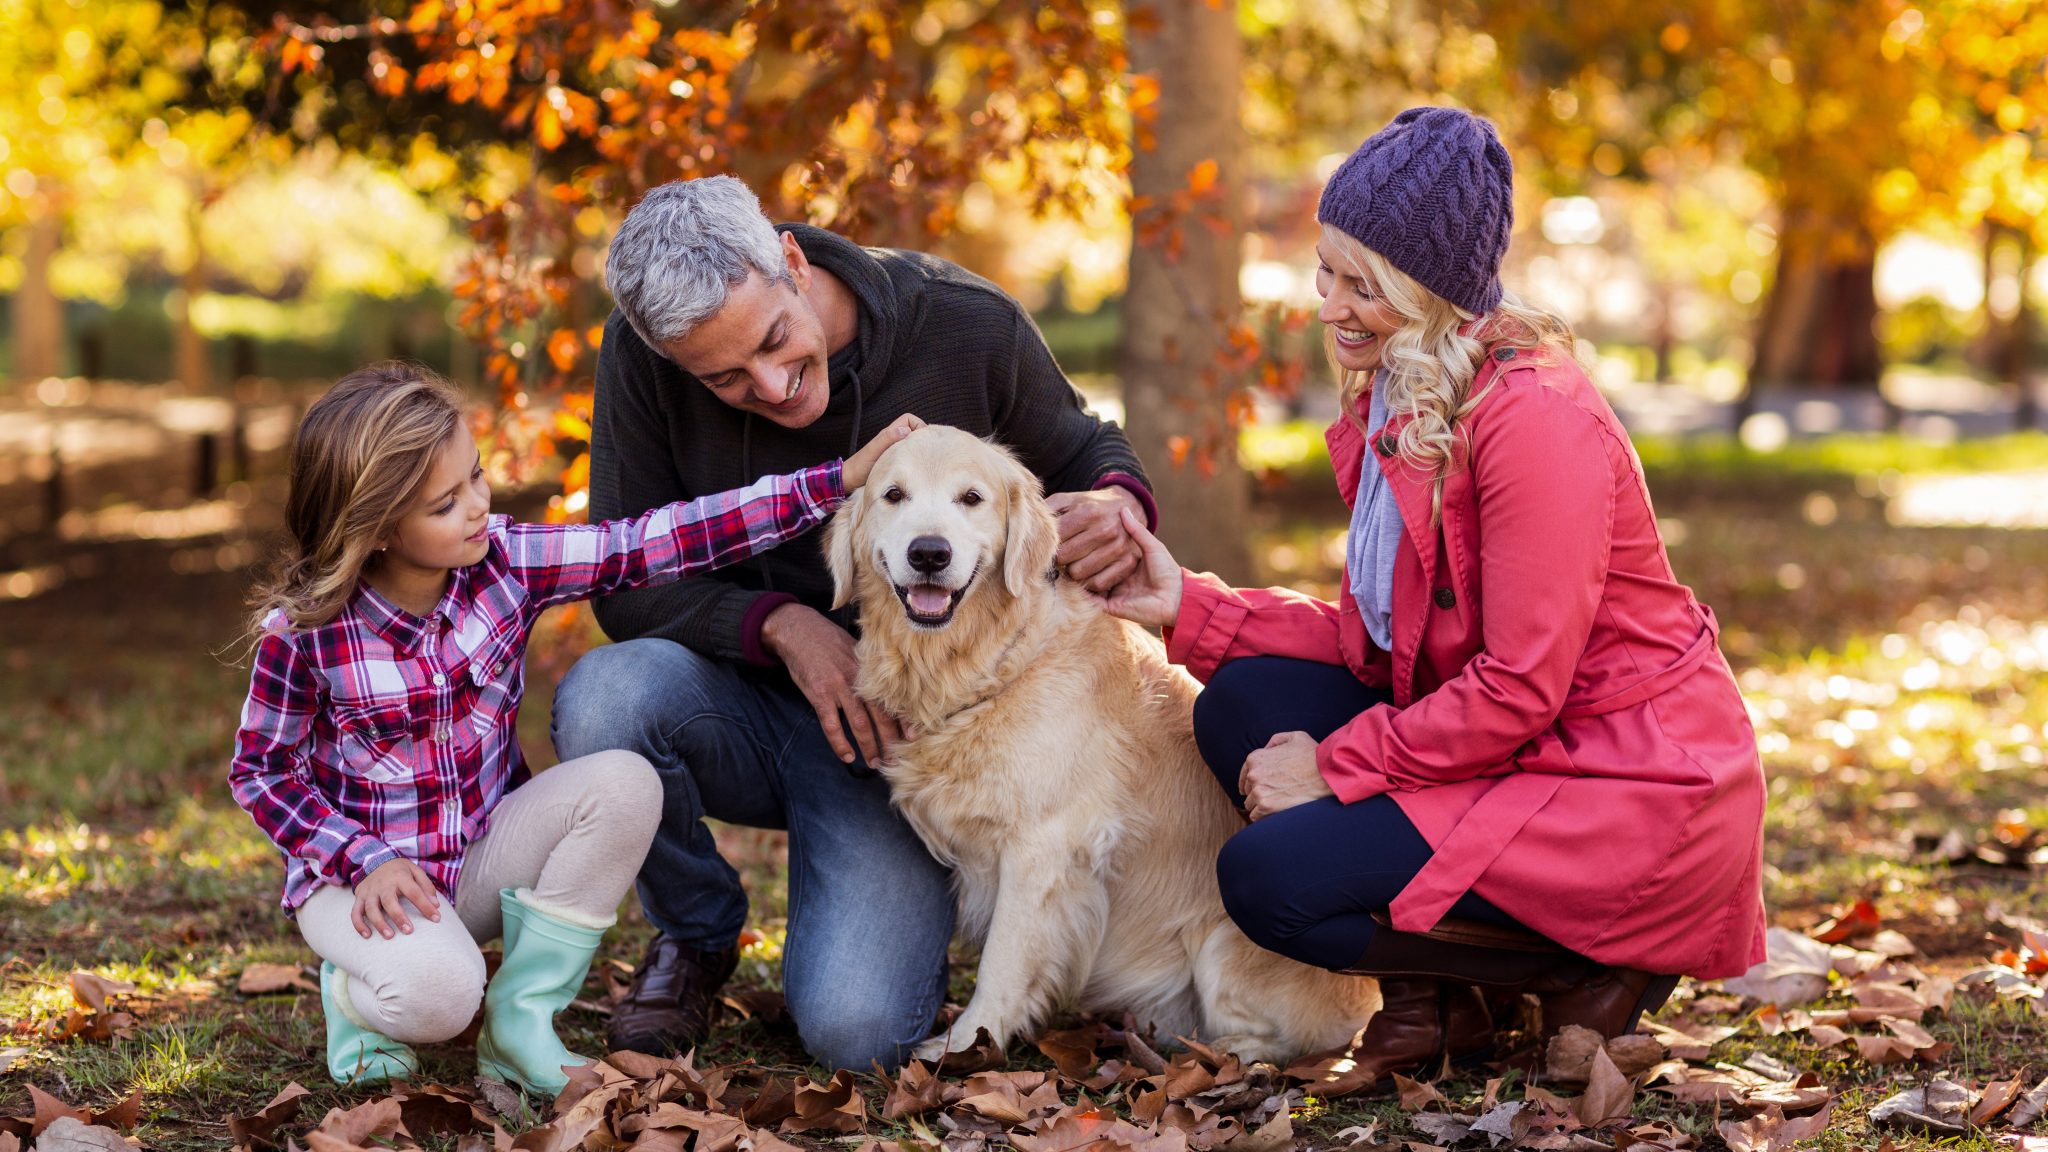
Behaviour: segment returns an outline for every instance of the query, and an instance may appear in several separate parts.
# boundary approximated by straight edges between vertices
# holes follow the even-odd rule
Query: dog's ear
[[[1003,569],[1005,587],[1013,598],[1020,597],[1035,583],[1042,583],[1053,565],[1058,544],[1057,519],[1042,497],[1039,478],[1013,459],[1009,464],[1009,505]]]
[[[856,586],[855,556],[856,540],[866,501],[864,488],[855,491],[828,523],[824,550],[834,587],[833,609],[841,608],[853,599]]]

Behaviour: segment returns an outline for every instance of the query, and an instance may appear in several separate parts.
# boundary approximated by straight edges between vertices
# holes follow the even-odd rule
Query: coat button
[[[1500,362],[1505,362],[1513,360],[1517,354],[1517,350],[1512,347],[1506,347],[1494,351],[1494,358]]]
[[[1392,434],[1388,433],[1380,435],[1375,442],[1375,449],[1382,457],[1390,457],[1394,455],[1398,446],[1398,442]]]
[[[1433,596],[1434,603],[1441,609],[1452,609],[1456,603],[1456,597],[1454,591],[1449,587],[1440,587],[1435,590]]]

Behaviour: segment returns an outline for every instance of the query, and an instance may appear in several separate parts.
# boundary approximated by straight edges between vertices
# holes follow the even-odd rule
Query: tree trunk
[[[61,243],[62,221],[57,209],[46,199],[40,202],[28,227],[22,283],[12,297],[13,375],[18,381],[33,382],[60,374],[64,334],[62,305],[50,283],[50,269]]]
[[[1857,255],[1842,256],[1825,235],[1789,234],[1779,246],[1777,272],[1759,327],[1750,371],[1750,386],[1782,384],[1876,388],[1883,366],[1874,325],[1877,309],[1874,288],[1874,260],[1867,245],[1856,245]]]
[[[1131,169],[1132,192],[1149,209],[1135,211],[1119,356],[1129,438],[1147,469],[1159,504],[1161,535],[1181,564],[1238,583],[1251,578],[1247,533],[1248,479],[1239,465],[1229,400],[1249,383],[1230,363],[1229,332],[1243,321],[1239,292],[1241,199],[1239,93],[1242,51],[1234,5],[1213,5],[1204,0],[1164,0],[1152,5],[1153,27],[1131,33],[1132,69],[1158,78],[1160,115],[1149,125],[1141,124]],[[1190,178],[1206,161],[1216,164],[1214,187],[1196,196]],[[1161,235],[1157,214],[1177,201],[1188,210],[1175,212]]]

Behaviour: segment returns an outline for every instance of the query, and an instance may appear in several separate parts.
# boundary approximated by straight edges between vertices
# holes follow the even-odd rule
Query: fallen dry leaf
[[[1303,1057],[1287,1067],[1283,1073],[1286,1078],[1300,1082],[1308,1093],[1321,1098],[1336,1098],[1352,1094],[1370,1086],[1378,1079],[1369,1066],[1357,1060],[1353,1051],[1347,1048]]]
[[[1963,1135],[1969,1131],[1968,1118],[1977,1096],[1966,1087],[1945,1079],[1938,1079],[1926,1085],[1913,1088],[1894,1095],[1870,1110],[1869,1119],[1873,1125],[1919,1130],[1938,1135]]]
[[[112,1129],[90,1125],[71,1117],[62,1117],[51,1124],[36,1141],[35,1148],[38,1152],[134,1152],[134,1148]]]
[[[1478,1118],[1474,1116],[1435,1112],[1420,1112],[1410,1117],[1410,1124],[1438,1144],[1448,1146],[1456,1143],[1465,1138]]]
[[[250,1117],[230,1117],[227,1122],[230,1134],[237,1148],[251,1148],[261,1145],[274,1146],[278,1143],[272,1139],[278,1129],[296,1119],[310,1091],[294,1081],[289,1083],[267,1104]]]
[[[1397,1073],[1393,1075],[1400,1109],[1405,1112],[1418,1112],[1432,1104],[1448,1104],[1441,1093],[1431,1084],[1417,1081]]]
[[[1729,991],[1757,1000],[1783,1007],[1804,1004],[1825,995],[1834,963],[1829,945],[1779,926],[1767,931],[1767,958],[1740,977],[1722,982]]]
[[[1824,1131],[1832,1115],[1833,1108],[1832,1104],[1812,1116],[1796,1119],[1788,1119],[1774,1108],[1741,1122],[1724,1121],[1717,1125],[1717,1130],[1732,1152],[1782,1152],[1803,1141],[1814,1139]]]
[[[1610,1127],[1628,1119],[1632,1111],[1635,1093],[1633,1083],[1620,1072],[1604,1048],[1597,1048],[1592,1055],[1584,1093],[1579,1099],[1574,1113],[1586,1128]]]
[[[779,1130],[787,1135],[821,1130],[843,1133],[857,1132],[863,1128],[866,1116],[864,1101],[854,1084],[851,1072],[842,1068],[825,1084],[818,1084],[806,1078],[799,1078],[796,1083],[793,1115],[782,1121]]]
[[[1973,1125],[1982,1126],[2005,1110],[2019,1097],[2022,1083],[2018,1078],[1992,1081],[1986,1084],[1979,1100],[1969,1116]]]
[[[244,995],[256,995],[273,993],[290,989],[317,992],[319,988],[307,980],[298,965],[255,963],[245,967],[237,981],[237,990]]]
[[[1856,937],[1875,934],[1882,926],[1882,920],[1874,904],[1867,900],[1859,900],[1847,911],[1811,929],[1808,934],[1815,939],[1828,944],[1841,943]]]
[[[1490,1147],[1499,1147],[1502,1143],[1515,1143],[1529,1130],[1530,1122],[1522,1115],[1527,1107],[1526,1101],[1511,1101],[1488,1106],[1471,1127],[1472,1131],[1485,1136]]]
[[[2021,1095],[2008,1114],[2008,1122],[2014,1127],[2030,1126],[2048,1112],[2048,1076]]]
[[[136,1089],[126,1098],[108,1109],[91,1113],[88,1119],[88,1124],[125,1131],[132,1130],[139,1122],[143,1098],[142,1090]]]
[[[947,1085],[922,1063],[913,1061],[905,1065],[897,1078],[892,1081],[884,1074],[881,1079],[890,1087],[883,1106],[883,1118],[892,1121],[929,1112],[941,1106]]]
[[[33,1110],[30,1132],[31,1136],[38,1137],[54,1122],[67,1117],[86,1124],[89,1118],[85,1112],[78,1110],[47,1094],[33,1084],[28,1084],[27,1089],[30,1096]]]
[[[315,1129],[315,1133],[327,1136],[350,1145],[362,1146],[373,1140],[388,1137],[403,1131],[401,1106],[395,1098],[383,1095],[346,1110],[337,1107],[330,1110]]]
[[[73,971],[67,979],[75,1000],[82,1006],[94,1012],[104,1012],[111,1000],[134,993],[137,987],[132,983],[104,977],[88,971]]]

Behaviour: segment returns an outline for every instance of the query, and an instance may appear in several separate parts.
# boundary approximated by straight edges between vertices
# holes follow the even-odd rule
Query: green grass
[[[2048,532],[1889,526],[1881,487],[1860,491],[1855,478],[1897,469],[2029,468],[2048,446],[2039,436],[1932,450],[1889,439],[1801,443],[1769,459],[1744,459],[1726,445],[1642,446],[1676,569],[1722,617],[1727,649],[1756,723],[1770,781],[1766,883],[1776,922],[1802,928],[1843,903],[1870,897],[1947,972],[1973,965],[2014,934],[1990,921],[1991,908],[2048,919],[2048,898],[2027,869],[1938,862],[1928,848],[1953,832],[1974,847],[2023,827],[2048,828],[2048,798],[2039,789],[2048,705]],[[225,1117],[253,1112],[290,1079],[314,1090],[307,1117],[362,1098],[329,1085],[320,1066],[322,1023],[316,995],[240,996],[235,979],[249,962],[311,963],[313,957],[275,907],[280,871],[274,852],[224,793],[225,761],[246,674],[196,655],[205,645],[121,644],[111,628],[84,644],[55,627],[0,669],[0,1023],[0,1044],[33,1050],[0,1077],[0,1114],[22,1111],[30,1082],[77,1104],[104,1107],[140,1087],[146,1096],[144,1143],[169,1150],[225,1146]],[[1958,1048],[1941,1069],[1971,1080],[2048,1064],[2048,1031],[2024,1008],[1958,996],[1951,1014],[1928,1023]],[[1794,1036],[1767,1037],[1749,1028],[1721,1044],[1713,1058],[1734,1063],[1761,1050],[1845,1089],[1840,1113],[1819,1146],[1832,1151],[1876,1143],[1860,1114],[1895,1089],[1899,1069],[1870,1067]],[[1267,579],[1330,592],[1336,576],[1334,497],[1304,488],[1265,504],[1258,549]],[[723,837],[757,897],[751,924],[764,937],[741,966],[740,987],[775,987],[785,884],[779,835],[729,829]],[[38,1039],[71,1005],[66,975],[81,968],[137,983],[135,1034],[106,1043]],[[794,1072],[807,1063],[788,1020],[724,1024],[699,1062],[749,1061]],[[545,764],[548,680],[591,633],[572,618],[537,643],[522,734]],[[1313,1137],[1377,1121],[1381,1139],[1421,1139],[1391,1103],[1341,1100],[1308,1105],[1299,1118]],[[636,962],[651,930],[630,906],[585,994],[600,997],[605,965]],[[1718,1144],[1712,1111],[1646,1095],[1639,1113]],[[474,1073],[471,1049],[443,1044],[423,1051],[428,1076],[462,1084]],[[597,1048],[604,1020],[578,1009],[563,1017],[571,1047]],[[194,608],[208,643],[233,625],[227,607]],[[1477,1100],[1479,1079],[1443,1085],[1455,1105]],[[971,957],[955,965],[956,999],[970,992]],[[1942,1144],[1992,1152],[1988,1136]],[[1012,1054],[1025,1067],[1045,1062],[1022,1044]],[[1894,1137],[1901,1150],[1933,1146],[1925,1137]],[[1824,518],[1806,498],[1817,491],[1832,502]],[[876,1124],[877,1136],[907,1136],[909,1128]]]

